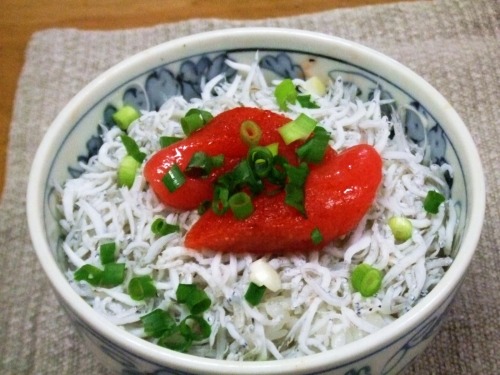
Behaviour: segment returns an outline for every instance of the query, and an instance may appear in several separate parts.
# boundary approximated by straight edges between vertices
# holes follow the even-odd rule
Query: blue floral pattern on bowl
[[[124,102],[143,110],[157,110],[166,99],[174,95],[182,95],[188,99],[200,96],[202,82],[222,73],[231,79],[235,72],[223,62],[228,59],[249,63],[255,55],[255,50],[223,51],[191,57],[185,60],[165,64],[157,67],[116,88],[111,88],[108,94],[98,101],[100,105],[95,107],[75,124],[74,129],[82,122],[94,122],[93,128],[86,130],[87,140],[82,148],[75,134],[68,135],[68,145],[58,153],[75,155],[72,146],[79,145],[79,155],[72,165],[51,165],[53,171],[67,170],[67,177],[59,175],[59,179],[78,176],[82,171],[77,162],[86,162],[91,156],[96,154],[102,142],[99,137],[101,124],[113,126],[112,115]],[[431,145],[428,160],[436,164],[451,163],[457,172],[453,177],[449,176],[448,181],[459,206],[465,198],[465,184],[458,158],[445,133],[429,112],[407,92],[369,71],[329,57],[305,55],[299,51],[266,50],[260,53],[259,64],[270,78],[282,77],[305,77],[304,61],[316,71],[325,73],[334,79],[340,74],[346,82],[355,84],[359,89],[358,93],[366,99],[370,98],[376,88],[382,88],[383,99],[395,99],[396,103],[383,106],[383,112],[389,116],[393,110],[403,117],[408,137],[417,143]],[[444,314],[453,298],[452,294],[439,310],[434,312],[423,322],[384,347],[373,351],[360,360],[309,374],[373,375],[398,373],[421,351],[436,332]],[[112,342],[80,320],[79,316],[66,306],[66,311],[86,341],[100,347],[105,355],[104,361],[109,363],[124,374],[150,373],[155,374],[190,374],[173,368],[169,368],[129,352]],[[464,228],[465,213],[461,211],[457,239]],[[52,242],[57,243],[57,229],[46,223],[49,233],[53,233]],[[55,204],[48,192],[47,207]],[[378,361],[380,352],[384,352],[385,363]],[[49,209],[48,217],[56,210]]]

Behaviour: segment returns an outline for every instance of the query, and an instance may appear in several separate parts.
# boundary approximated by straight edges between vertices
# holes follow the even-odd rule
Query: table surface
[[[24,61],[24,54],[28,40],[34,32],[47,28],[62,27],[71,27],[90,30],[108,30],[152,26],[158,24],[179,21],[194,18],[257,19],[262,18],[292,16],[340,8],[396,2],[401,0],[244,0],[222,1],[176,0],[165,1],[145,0],[139,2],[132,0],[74,0],[63,5],[59,0],[3,0],[0,15],[0,81],[2,85],[4,99],[0,101],[0,195],[3,190],[6,171],[6,153],[8,145],[8,138],[17,83]]]

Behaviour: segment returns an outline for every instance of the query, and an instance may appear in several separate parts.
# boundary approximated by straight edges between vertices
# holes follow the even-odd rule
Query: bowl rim
[[[401,338],[455,294],[463,279],[478,243],[485,211],[485,186],[483,170],[477,149],[466,126],[458,114],[441,94],[425,80],[410,69],[386,55],[358,43],[334,36],[312,31],[277,27],[243,27],[217,30],[199,33],[171,40],[149,48],[126,59],[103,72],[89,83],[67,103],[49,127],[36,152],[30,171],[26,196],[27,219],[32,243],[39,261],[55,292],[68,308],[97,333],[108,340],[141,357],[170,368],[189,372],[197,371],[224,374],[236,373],[251,374],[257,371],[275,374],[310,372],[355,362],[380,350]],[[309,43],[312,49],[334,47],[344,53],[352,54],[361,59],[370,59],[370,70],[378,71],[390,69],[402,86],[408,86],[411,81],[414,92],[432,97],[432,103],[424,106],[433,114],[438,113],[441,118],[452,124],[454,130],[450,138],[451,128],[444,128],[451,142],[467,152],[459,157],[463,169],[470,173],[467,182],[467,210],[470,217],[456,258],[440,282],[415,306],[405,314],[379,331],[334,350],[299,358],[256,362],[242,362],[204,358],[172,351],[148,342],[102,319],[72,288],[53,257],[45,232],[43,211],[46,181],[50,170],[47,161],[53,152],[53,145],[81,109],[92,103],[92,94],[106,88],[109,84],[123,81],[121,77],[137,69],[146,61],[161,61],[162,57],[175,52],[199,49],[212,50],[211,45],[226,49],[246,43],[245,47],[274,44],[277,49],[285,40],[296,42],[294,49],[299,50],[297,43],[306,48]]]

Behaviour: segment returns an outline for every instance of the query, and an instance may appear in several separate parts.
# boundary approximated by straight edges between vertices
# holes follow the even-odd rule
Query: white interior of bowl
[[[455,293],[466,271],[478,242],[484,214],[485,200],[484,178],[477,150],[465,125],[451,105],[430,85],[409,69],[384,55],[349,41],[321,34],[296,30],[261,28],[245,28],[217,31],[195,35],[168,42],[140,53],[115,66],[94,80],[72,99],[55,120],[47,132],[35,156],[30,175],[27,195],[29,228],[36,253],[42,266],[57,294],[73,312],[77,312],[83,321],[108,339],[143,357],[185,371],[226,374],[252,374],[258,371],[268,373],[300,373],[332,368],[337,364],[351,362],[391,343],[428,316]],[[119,87],[135,77],[161,64],[191,56],[216,50],[247,49],[286,49],[287,47],[320,55],[333,55],[337,58],[363,67],[405,89],[410,95],[423,104],[445,131],[457,155],[464,174],[466,201],[466,223],[463,237],[454,262],[440,283],[409,312],[380,331],[334,351],[317,354],[305,358],[260,362],[236,362],[212,360],[179,353],[164,349],[136,337],[105,321],[82,299],[71,288],[53,256],[55,252],[48,240],[47,231],[57,230],[55,225],[45,225],[49,220],[46,205],[47,189],[49,176],[60,180],[67,178],[67,171],[54,168],[52,161],[61,151],[59,147],[65,135],[72,131],[74,124],[93,108],[103,104],[94,102],[95,98],[101,98],[103,93]],[[63,153],[71,153],[72,147],[64,149]],[[89,128],[89,137],[93,130]]]

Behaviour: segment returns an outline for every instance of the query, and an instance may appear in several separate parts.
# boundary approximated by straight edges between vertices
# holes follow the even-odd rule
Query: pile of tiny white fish
[[[290,104],[286,115],[292,119],[303,113],[313,118],[331,134],[331,147],[338,151],[360,143],[372,144],[383,158],[383,180],[372,208],[351,234],[317,251],[294,256],[264,256],[193,251],[183,246],[183,237],[199,216],[197,212],[175,212],[162,205],[148,187],[139,169],[132,187],[117,187],[117,169],[126,151],[120,139],[121,130],[117,127],[107,128],[103,125],[103,146],[87,163],[81,163],[84,173],[55,187],[60,197],[61,226],[66,236],[62,246],[68,260],[67,276],[73,288],[101,315],[139,337],[145,337],[139,318],[157,308],[173,311],[180,319],[188,313],[175,300],[178,283],[193,283],[205,290],[213,304],[203,315],[211,327],[210,337],[192,346],[188,353],[205,357],[233,360],[264,360],[298,357],[337,348],[381,329],[409,310],[437,284],[452,261],[450,256],[456,220],[453,203],[449,198],[433,216],[424,211],[422,203],[428,190],[436,190],[450,196],[444,175],[449,166],[428,165],[425,161],[425,150],[407,139],[397,115],[386,118],[381,111],[381,106],[392,102],[380,100],[380,92],[376,90],[373,99],[365,102],[356,97],[356,87],[338,78],[325,84],[325,93],[309,88],[309,81],[294,79],[295,85],[310,93],[319,108],[310,109]],[[258,107],[280,112],[273,93],[276,82],[267,82],[258,64],[246,65],[227,61],[238,73],[230,82],[222,74],[205,83],[201,97],[188,102],[180,96],[168,99],[158,112],[145,112],[127,131],[148,157],[160,149],[159,137],[166,135],[183,136],[180,119],[190,107],[208,110],[214,115],[238,106]],[[145,301],[135,301],[128,295],[124,284],[113,288],[96,287],[74,280],[72,272],[85,264],[99,265],[99,243],[114,241],[119,251],[118,262],[126,263],[126,280],[138,275],[151,275],[159,295]],[[262,302],[253,308],[243,298],[249,283],[249,265],[262,257],[279,275],[282,287],[276,292],[267,291]],[[359,263],[367,263],[383,272],[382,287],[373,297],[364,297],[353,290],[350,280],[351,270]],[[405,216],[413,225],[412,238],[401,243],[395,240],[387,222],[392,216]],[[162,216],[168,223],[181,225],[182,231],[157,238],[151,231],[151,222]]]

